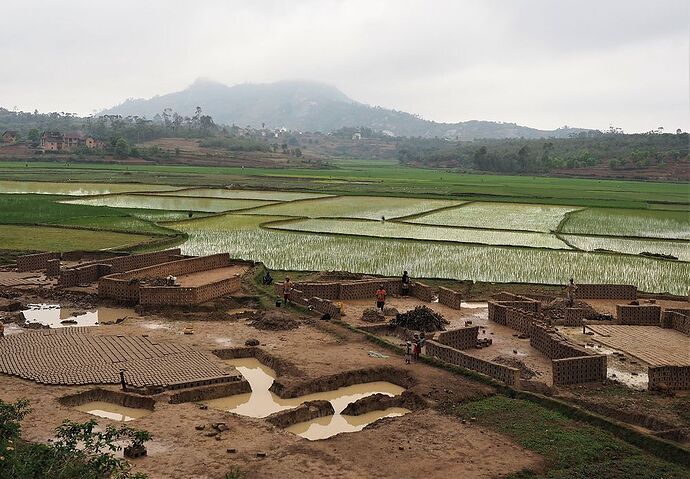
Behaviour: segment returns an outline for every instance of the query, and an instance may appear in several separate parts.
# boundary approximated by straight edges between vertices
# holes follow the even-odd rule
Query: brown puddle
[[[26,320],[26,324],[35,323],[54,328],[58,328],[74,326],[94,326],[100,324],[114,323],[119,319],[137,316],[134,310],[126,308],[99,308],[95,310],[81,310],[74,308],[63,308],[58,304],[29,304],[27,309],[22,312]]]
[[[74,407],[74,409],[90,414],[116,421],[125,422],[143,417],[151,413],[151,411],[143,408],[135,408],[122,406],[107,402],[101,401],[92,401]]]
[[[358,384],[330,391],[310,394],[295,398],[283,399],[268,390],[276,377],[275,372],[254,358],[228,359],[227,363],[234,366],[250,384],[252,392],[205,401],[211,407],[250,417],[262,418],[276,412],[294,408],[307,401],[324,400],[331,402],[337,414],[290,426],[287,430],[309,439],[323,439],[342,432],[354,432],[383,417],[392,417],[402,415],[410,411],[402,408],[392,408],[382,411],[374,411],[358,416],[346,416],[339,414],[350,403],[377,393],[393,396],[403,393],[404,388],[391,383],[382,381]]]

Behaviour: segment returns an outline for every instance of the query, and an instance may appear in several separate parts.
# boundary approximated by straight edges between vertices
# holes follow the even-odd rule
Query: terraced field
[[[401,222],[340,219],[302,219],[288,222],[279,222],[265,226],[272,229],[290,231],[294,231],[389,238],[471,243],[541,248],[570,249],[565,243],[552,234],[518,231],[498,231],[412,224]]]
[[[269,268],[292,270],[340,270],[387,275],[398,275],[403,270],[413,271],[415,276],[464,279],[562,284],[573,275],[579,282],[632,283],[647,291],[668,291],[678,294],[687,293],[687,280],[690,276],[690,263],[666,261],[626,255],[589,253],[574,251],[505,247],[332,235],[273,230],[260,227],[262,223],[282,219],[274,217],[229,214],[167,225],[189,234],[189,240],[182,245],[183,254],[206,254],[227,250],[231,255],[245,259],[265,262]]]
[[[536,231],[549,232],[557,229],[567,213],[577,210],[577,207],[571,207],[550,205],[473,202],[461,206],[421,215],[407,221],[414,223],[436,225],[465,227]]]
[[[0,181],[0,193],[23,194],[29,193],[40,194],[60,195],[83,196],[115,193],[143,191],[149,192],[174,190],[178,187],[164,185],[140,184],[112,183],[85,183],[81,182],[77,183],[61,183],[34,181]]]
[[[424,199],[364,196],[343,196],[339,197],[309,200],[272,205],[245,212],[247,214],[257,214],[273,216],[284,216],[318,218],[333,217],[371,219],[379,219],[383,217],[390,219],[417,214],[433,210],[457,205],[463,203],[459,201]]]
[[[168,195],[233,199],[250,199],[272,201],[290,201],[306,199],[324,198],[331,196],[322,194],[297,192],[275,191],[241,190],[220,188],[196,188],[192,189],[186,189],[173,192],[161,192],[160,194]]]
[[[684,239],[690,239],[690,211],[675,211],[616,209],[598,208],[588,208],[570,214],[561,231],[565,233],[576,233],[619,236]]]
[[[255,200],[187,197],[122,194],[121,194],[64,201],[64,203],[97,206],[106,206],[114,208],[134,208],[175,211],[223,212],[257,207],[272,204],[271,202]]]
[[[677,258],[682,261],[690,261],[690,242],[684,241],[674,241],[644,240],[627,238],[605,237],[582,236],[576,235],[561,235],[562,238],[570,244],[577,248],[585,251],[606,250],[630,254],[651,253],[670,255]]]

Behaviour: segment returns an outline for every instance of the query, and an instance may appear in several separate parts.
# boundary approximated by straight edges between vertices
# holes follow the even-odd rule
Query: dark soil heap
[[[413,310],[403,313],[397,314],[395,318],[390,321],[390,325],[398,326],[418,331],[430,332],[446,330],[444,325],[449,323],[442,315],[435,312],[427,306],[416,306]]]
[[[538,375],[535,371],[528,367],[523,361],[519,359],[514,357],[504,356],[498,356],[492,360],[492,362],[519,369],[520,371],[520,379],[530,379]]]
[[[270,330],[275,331],[295,329],[299,327],[299,322],[292,317],[289,312],[277,309],[272,310],[261,313],[253,320],[249,324],[254,327],[261,330]]]
[[[556,298],[544,306],[543,306],[541,311],[543,315],[551,320],[557,320],[564,319],[566,310],[569,307],[567,299],[563,298]],[[575,300],[572,307],[585,310],[584,319],[591,320],[612,320],[611,316],[599,313],[588,304],[579,300]]]

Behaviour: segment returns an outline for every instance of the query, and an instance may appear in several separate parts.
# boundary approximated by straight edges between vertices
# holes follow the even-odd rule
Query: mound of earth
[[[299,322],[293,318],[289,312],[278,309],[271,310],[261,313],[253,320],[249,324],[254,327],[261,330],[270,330],[274,331],[287,330],[292,330],[299,327]]]
[[[541,311],[543,315],[553,321],[563,319],[565,318],[566,309],[570,307],[566,298],[556,298],[544,306],[543,306]],[[584,319],[591,320],[604,320],[611,319],[610,316],[599,313],[587,303],[579,300],[575,300],[572,307],[585,310]]]
[[[384,314],[378,309],[374,308],[368,308],[363,311],[362,317],[362,321],[368,322],[375,323],[381,322],[385,320]]]
[[[325,272],[320,272],[313,275],[308,279],[311,281],[329,281],[352,280],[358,280],[363,279],[366,275],[344,271],[323,271]]]
[[[492,362],[519,369],[520,371],[520,379],[531,379],[539,374],[533,370],[526,365],[523,361],[519,359],[514,357],[504,356],[499,356],[491,360]]]
[[[423,305],[415,307],[413,310],[403,313],[398,314],[390,322],[391,325],[398,326],[418,331],[431,332],[445,330],[445,324],[449,323],[442,315],[434,311],[428,307]]]

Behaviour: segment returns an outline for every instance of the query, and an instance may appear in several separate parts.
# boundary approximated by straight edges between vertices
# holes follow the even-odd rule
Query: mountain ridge
[[[129,99],[113,107],[103,110],[100,114],[119,114],[125,116],[143,116],[151,118],[169,108],[183,115],[191,115],[197,106],[201,107],[204,113],[212,116],[217,123],[244,126],[275,128],[286,128],[291,130],[328,132],[345,127],[365,127],[397,136],[418,137],[444,137],[463,140],[479,138],[518,138],[566,137],[574,133],[588,130],[579,128],[562,128],[554,130],[542,130],[510,123],[476,120],[453,123],[443,123],[424,119],[409,113],[357,102],[332,85],[315,81],[299,80],[287,80],[271,83],[246,83],[230,86],[205,78],[199,78],[183,90],[147,98]]]

